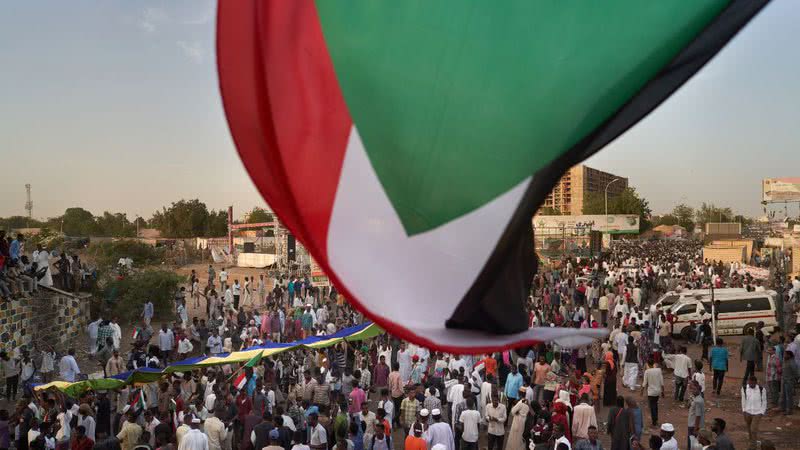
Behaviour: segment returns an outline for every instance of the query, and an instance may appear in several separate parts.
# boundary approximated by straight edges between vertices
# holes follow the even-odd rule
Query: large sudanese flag
[[[529,327],[524,307],[536,269],[530,217],[565,170],[602,148],[655,108],[711,59],[767,2],[752,0],[611,0],[602,2],[515,0],[496,2],[476,0],[220,0],[218,9],[217,56],[221,92],[230,130],[246,169],[269,205],[308,249],[354,305],[389,332],[410,341],[439,350],[475,353],[552,339],[567,345],[584,343],[598,335],[595,331]]]

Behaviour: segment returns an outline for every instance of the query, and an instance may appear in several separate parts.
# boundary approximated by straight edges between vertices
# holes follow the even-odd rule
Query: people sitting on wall
[[[0,246],[0,296],[5,301],[12,299],[27,298],[36,292],[38,285],[37,281],[27,270],[26,265],[27,257],[23,255],[23,248],[25,239],[23,233],[18,233],[15,238],[7,237],[5,231],[0,231],[0,240],[2,243]]]

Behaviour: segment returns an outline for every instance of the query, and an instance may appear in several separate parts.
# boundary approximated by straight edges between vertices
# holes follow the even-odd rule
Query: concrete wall
[[[753,240],[743,239],[722,239],[720,240],[713,240],[711,245],[715,247],[722,247],[726,246],[735,247],[740,247],[744,245],[746,249],[745,258],[745,262],[749,262],[752,254],[753,244]]]
[[[85,334],[90,315],[90,296],[77,297],[71,294],[55,289],[40,288],[39,292],[34,298],[17,300],[0,304],[0,347],[8,352],[21,345],[29,345],[34,342],[48,344],[62,351],[69,347],[75,339]]]
[[[703,248],[703,259],[709,261],[722,261],[723,263],[744,262],[744,259],[746,251],[746,247],[742,245],[738,247],[724,246],[707,246]]]

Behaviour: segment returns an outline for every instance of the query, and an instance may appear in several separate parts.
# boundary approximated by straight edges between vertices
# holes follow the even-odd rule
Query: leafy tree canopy
[[[248,215],[247,218],[246,223],[252,224],[255,223],[259,223],[270,222],[274,220],[273,214],[264,209],[259,207],[255,207]]]
[[[652,225],[649,220],[652,211],[647,200],[640,196],[633,187],[628,187],[618,195],[608,197],[608,214],[632,214],[639,215],[640,219],[640,230],[644,231],[652,227]],[[584,199],[583,214],[606,214],[604,193],[587,193]]]

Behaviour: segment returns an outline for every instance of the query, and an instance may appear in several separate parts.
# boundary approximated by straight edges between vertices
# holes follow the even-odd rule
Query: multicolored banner
[[[112,390],[128,385],[139,385],[159,381],[164,375],[207,367],[229,364],[247,363],[258,359],[272,356],[287,351],[305,348],[317,350],[329,347],[345,341],[357,341],[370,339],[384,333],[382,329],[370,321],[359,325],[343,329],[330,335],[320,336],[311,336],[302,340],[289,343],[269,343],[252,347],[236,352],[225,353],[214,356],[201,356],[190,358],[170,364],[165,369],[147,368],[142,368],[122,373],[109,378],[94,379],[75,382],[55,381],[33,387],[36,392],[51,389],[56,389],[75,399],[82,393],[89,390]]]

